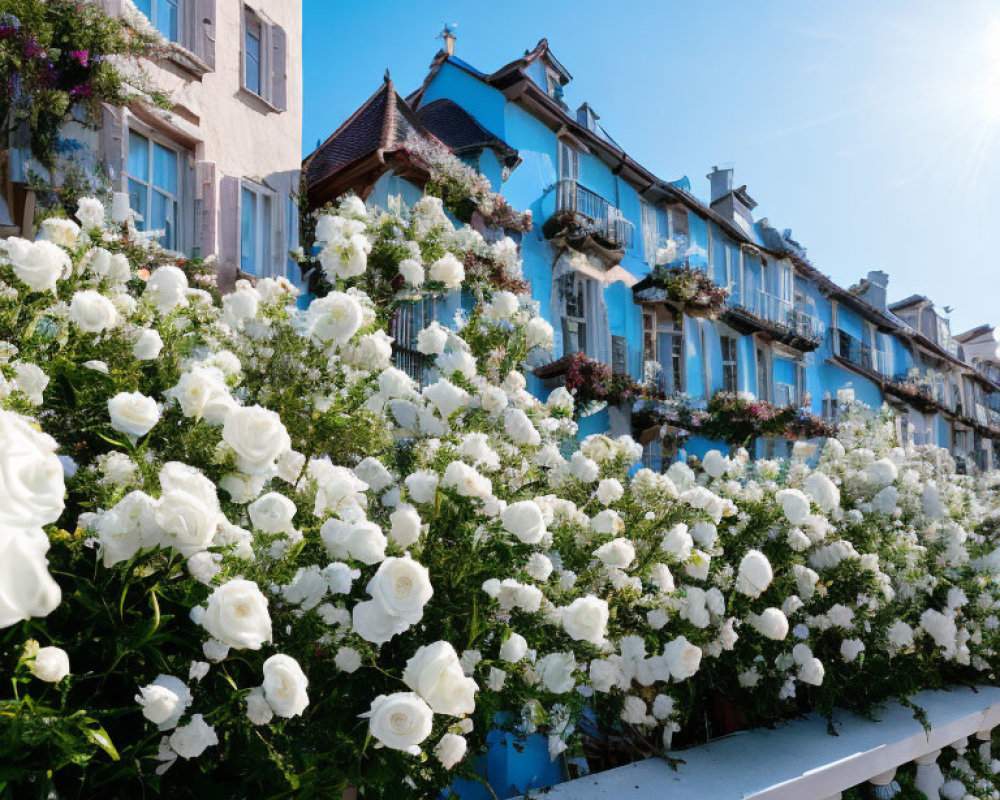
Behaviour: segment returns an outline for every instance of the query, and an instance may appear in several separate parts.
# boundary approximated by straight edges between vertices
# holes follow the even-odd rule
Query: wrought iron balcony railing
[[[571,213],[583,218],[593,231],[612,245],[621,249],[631,248],[634,242],[635,228],[634,224],[625,218],[621,211],[599,195],[583,186],[576,180],[564,179],[558,182],[556,190],[556,214],[564,214]]]

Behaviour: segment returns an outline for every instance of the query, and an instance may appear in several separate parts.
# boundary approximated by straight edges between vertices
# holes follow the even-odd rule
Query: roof
[[[902,300],[891,303],[888,307],[892,310],[904,309],[922,303],[929,302],[929,299],[925,296],[917,294],[914,294]]]
[[[381,161],[386,153],[403,149],[407,138],[413,133],[425,136],[432,136],[419,118],[397,92],[387,72],[382,86],[303,162],[307,187],[314,186],[345,167],[369,156],[377,155]]]
[[[419,108],[416,112],[418,118],[428,130],[447,145],[457,154],[491,148],[508,167],[512,168],[520,162],[519,152],[484,127],[467,111],[452,100],[441,98]]]
[[[995,336],[994,331],[996,330],[994,326],[989,324],[983,324],[967,331],[953,336],[954,339],[964,344],[985,335]]]

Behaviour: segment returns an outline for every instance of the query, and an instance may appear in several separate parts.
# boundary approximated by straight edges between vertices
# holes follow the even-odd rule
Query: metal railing
[[[850,334],[840,329],[831,329],[833,352],[840,357],[864,369],[886,377],[892,374],[890,357],[888,352],[874,349],[868,344],[862,342]]]
[[[754,304],[749,310],[759,317],[773,322],[806,338],[820,340],[824,337],[826,328],[824,324],[816,317],[800,306],[796,306],[792,301],[761,290],[757,294]],[[739,303],[738,299],[734,302]]]
[[[636,228],[634,224],[625,218],[622,212],[598,194],[580,185],[578,181],[564,178],[557,183],[556,200],[556,213],[571,212],[584,217],[603,238],[624,249],[632,248]]]

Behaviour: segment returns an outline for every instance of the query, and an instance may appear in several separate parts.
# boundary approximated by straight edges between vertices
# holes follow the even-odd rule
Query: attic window
[[[559,102],[563,102],[563,88],[560,76],[554,69],[546,68],[547,91],[550,97]]]

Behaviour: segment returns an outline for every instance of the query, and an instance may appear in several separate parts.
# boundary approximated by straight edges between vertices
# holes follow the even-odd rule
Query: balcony
[[[576,181],[567,179],[557,182],[555,190],[555,211],[544,224],[542,229],[546,238],[566,245],[576,250],[596,256],[609,267],[618,264],[626,251],[633,246],[635,225],[625,218],[620,210],[599,195],[585,188]]]
[[[625,796],[639,800],[668,797],[672,800],[839,800],[844,792],[858,787],[865,797],[891,798],[901,794],[896,772],[905,773],[917,791],[936,799],[946,779],[941,770],[956,755],[972,750],[988,764],[993,756],[991,742],[993,729],[1000,724],[1000,688],[984,685],[918,693],[907,703],[889,702],[870,718],[835,709],[829,721],[816,713],[767,729],[744,731],[685,750],[669,751],[663,759],[653,757],[554,786],[545,795],[548,800],[600,800]]]
[[[755,297],[747,298],[745,304],[733,303],[726,314],[727,321],[736,329],[743,333],[750,333],[760,331],[767,333],[775,340],[804,352],[813,351],[821,345],[825,334],[825,326],[820,320],[801,307],[786,299],[760,290]]]
[[[888,354],[882,351],[873,350],[871,346],[862,342],[850,334],[840,329],[831,329],[832,343],[834,359],[880,384],[884,383],[885,379],[891,372]]]

